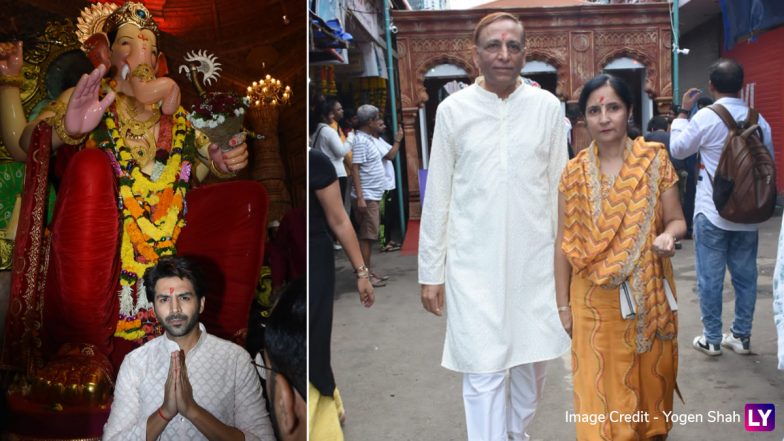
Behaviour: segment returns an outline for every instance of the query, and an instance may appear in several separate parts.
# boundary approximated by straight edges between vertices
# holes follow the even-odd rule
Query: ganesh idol
[[[56,152],[49,168],[60,174],[53,220],[46,231],[36,231],[35,195],[28,195],[21,224],[28,227],[15,251],[15,268],[3,356],[5,362],[40,372],[76,353],[105,358],[104,371],[111,379],[126,352],[161,333],[141,284],[143,273],[162,256],[178,253],[196,257],[209,272],[208,306],[202,320],[211,332],[226,338],[236,337],[245,327],[261,260],[267,204],[266,194],[259,184],[249,181],[233,181],[198,187],[198,183],[210,173],[220,178],[230,177],[248,165],[248,147],[241,139],[232,150],[223,151],[192,127],[180,103],[180,89],[175,81],[167,76],[167,64],[159,46],[159,29],[149,11],[142,4],[129,2],[121,6],[95,4],[78,22],[84,49],[95,68],[41,112],[36,119],[27,124],[21,109],[18,80],[22,63],[22,44],[3,44],[0,53],[0,117],[4,141],[15,158],[28,158],[28,176],[46,157],[40,152]],[[73,381],[78,389],[97,374],[89,372]],[[31,306],[30,296],[43,285],[41,300]],[[33,260],[31,251],[42,250]]]

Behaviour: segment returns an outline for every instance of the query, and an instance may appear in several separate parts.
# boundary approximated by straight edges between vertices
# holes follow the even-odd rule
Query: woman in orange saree
[[[627,137],[627,123],[632,108],[631,91],[621,79],[602,73],[583,86],[579,104],[593,142],[569,162],[563,173],[560,186],[558,235],[555,260],[556,293],[562,324],[572,336],[572,359],[574,390],[574,412],[568,420],[576,422],[577,440],[613,440],[665,439],[672,426],[664,414],[671,412],[677,369],[677,310],[671,262],[675,240],[685,234],[686,226],[678,198],[677,177],[662,143],[646,143],[642,137],[632,140]]]

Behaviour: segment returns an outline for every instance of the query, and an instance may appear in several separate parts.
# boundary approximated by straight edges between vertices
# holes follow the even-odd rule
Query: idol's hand
[[[438,285],[421,285],[421,301],[425,310],[437,316],[441,316],[442,314],[444,303],[444,284],[440,284]]]
[[[245,168],[248,164],[248,148],[247,143],[243,142],[229,151],[223,153],[223,160],[225,165],[230,172],[235,173]]]
[[[0,43],[0,75],[8,77],[12,77],[20,75],[23,64],[23,44],[21,40],[17,42],[4,42]]]
[[[245,168],[248,164],[248,148],[246,143],[242,142],[235,147],[228,151],[223,151],[215,144],[210,144],[209,151],[210,158],[213,162],[218,170],[225,173],[235,173]]]
[[[99,102],[99,93],[101,86],[101,81],[106,72],[106,66],[100,65],[89,74],[83,74],[74,89],[68,103],[65,116],[64,127],[68,135],[78,137],[90,132],[98,126],[107,108],[114,102],[115,96],[114,92],[110,92]]]

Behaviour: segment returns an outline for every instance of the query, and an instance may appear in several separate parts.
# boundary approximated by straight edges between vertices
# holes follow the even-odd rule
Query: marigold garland
[[[141,172],[140,166],[134,159],[119,130],[114,109],[105,112],[103,121],[109,136],[108,141],[98,144],[92,136],[88,143],[101,147],[108,153],[118,182],[123,232],[120,246],[121,268],[120,317],[114,335],[129,340],[136,340],[148,338],[159,329],[140,280],[146,269],[155,264],[159,257],[175,254],[175,242],[184,224],[185,196],[190,185],[191,167],[189,160],[183,159],[183,147],[189,127],[185,111],[181,108],[173,115],[171,151],[166,154],[156,155],[156,161],[163,163],[163,170],[154,181]],[[133,301],[132,288],[135,284],[137,289],[137,301]]]

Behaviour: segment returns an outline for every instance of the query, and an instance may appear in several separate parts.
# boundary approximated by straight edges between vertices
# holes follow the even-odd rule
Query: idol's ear
[[[168,65],[166,58],[163,52],[160,52],[158,55],[156,65],[156,78],[159,78],[168,75],[169,72]]]
[[[109,52],[109,43],[107,35],[103,33],[96,33],[84,41],[84,49],[89,59],[95,68],[102,64],[106,67],[106,72],[108,73],[111,67]]]

